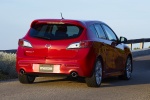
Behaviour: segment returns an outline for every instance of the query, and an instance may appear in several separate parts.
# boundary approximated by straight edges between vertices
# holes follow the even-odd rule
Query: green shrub
[[[0,52],[0,72],[1,76],[2,74],[9,77],[10,78],[16,78],[17,77],[17,73],[15,68],[16,66],[16,54],[12,53],[10,53]]]

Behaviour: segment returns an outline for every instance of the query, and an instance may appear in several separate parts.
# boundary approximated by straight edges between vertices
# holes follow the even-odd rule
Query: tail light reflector
[[[32,47],[31,43],[26,40],[22,39],[19,39],[18,44],[20,46],[32,48]]]
[[[92,46],[93,42],[91,41],[81,41],[79,42],[70,44],[67,48],[68,49],[72,49],[83,48],[87,48]]]

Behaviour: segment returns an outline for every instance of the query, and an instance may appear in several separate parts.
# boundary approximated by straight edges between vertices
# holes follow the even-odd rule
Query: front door
[[[120,66],[122,62],[122,54],[119,52],[123,51],[120,49],[122,45],[117,43],[120,43],[118,42],[119,40],[115,33],[113,31],[110,27],[104,24],[102,24],[102,26],[104,30],[106,35],[107,35],[109,43],[109,48],[108,46],[109,49],[107,50],[110,50],[112,54],[109,54],[108,57],[111,57],[112,60],[110,64],[109,63],[107,60],[108,65],[109,64],[108,68],[109,67],[107,71],[108,72],[118,72],[118,70],[119,70],[121,66]]]
[[[114,41],[110,41],[107,36],[105,32],[100,24],[96,24],[94,25],[96,30],[97,31],[99,40],[101,40],[101,41],[104,45],[104,52],[102,54],[104,62],[104,66],[105,66],[103,70],[105,74],[106,73],[109,73],[113,71],[114,71],[115,67],[114,66],[114,51],[115,53],[114,48],[116,47],[112,46],[112,42]]]

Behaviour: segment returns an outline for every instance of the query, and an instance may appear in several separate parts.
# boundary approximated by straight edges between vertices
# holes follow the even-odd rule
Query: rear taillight
[[[70,44],[67,48],[68,49],[72,49],[83,48],[87,48],[92,46],[93,42],[91,41],[81,41],[79,42]]]
[[[19,39],[18,44],[20,46],[27,47],[31,48],[32,47],[31,43],[26,40],[22,39]]]

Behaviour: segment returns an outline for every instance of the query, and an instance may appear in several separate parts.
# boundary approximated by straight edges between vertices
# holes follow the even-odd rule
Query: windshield
[[[82,28],[78,26],[67,24],[38,24],[34,25],[30,30],[29,33],[31,37],[33,37],[45,39],[55,40],[64,39],[76,38],[77,37],[82,33]]]

